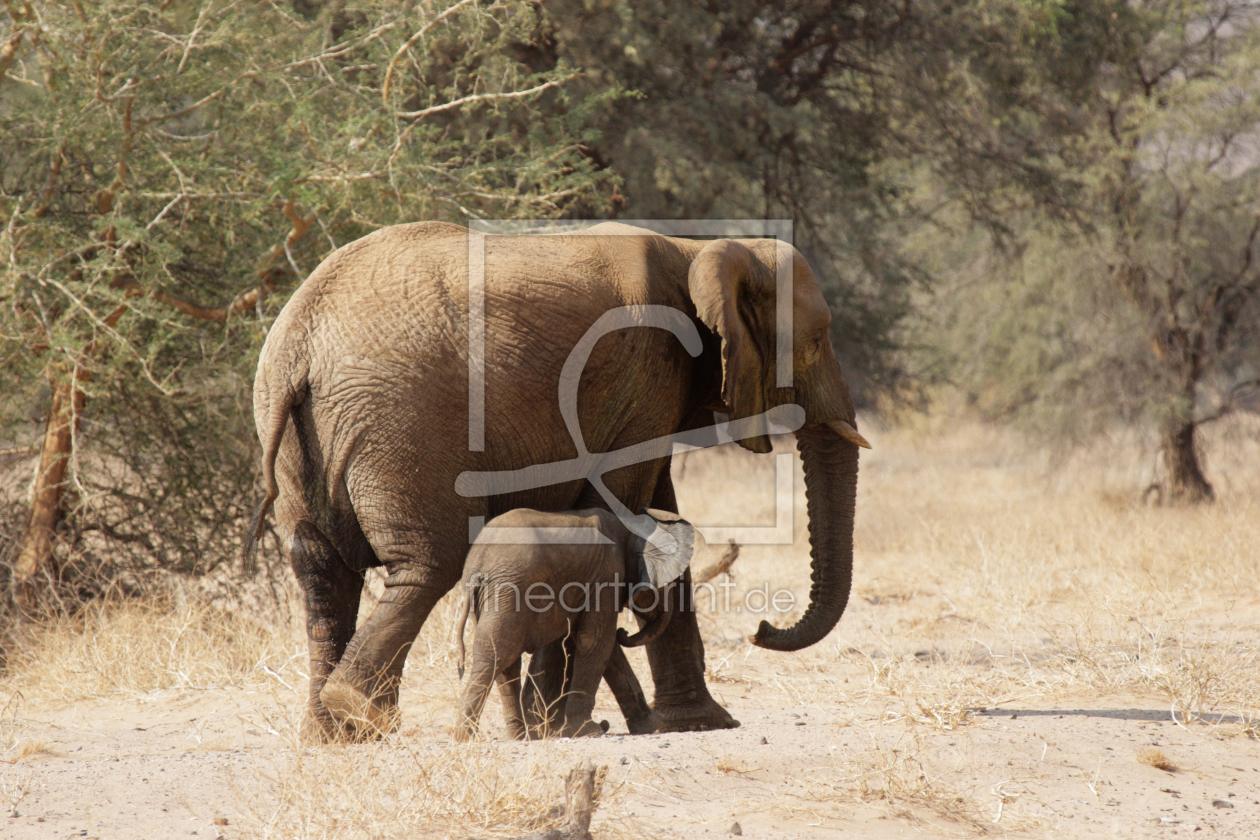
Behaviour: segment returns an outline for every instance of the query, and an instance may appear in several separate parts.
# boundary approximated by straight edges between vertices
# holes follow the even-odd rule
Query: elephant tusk
[[[863,448],[872,449],[871,444],[863,437],[858,432],[854,426],[845,421],[836,419],[826,421],[826,425],[848,442]]]

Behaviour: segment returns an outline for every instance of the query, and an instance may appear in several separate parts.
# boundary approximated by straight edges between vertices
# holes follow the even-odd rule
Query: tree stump
[[[595,768],[589,759],[583,761],[569,772],[566,783],[566,800],[563,811],[567,820],[560,829],[550,829],[523,837],[518,840],[592,840],[589,828],[598,800],[606,767]]]

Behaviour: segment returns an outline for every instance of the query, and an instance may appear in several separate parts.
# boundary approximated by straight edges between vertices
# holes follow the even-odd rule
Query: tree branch
[[[397,64],[404,54],[422,37],[441,21],[475,0],[462,0],[445,10],[413,35],[399,48],[391,60],[387,68],[382,85],[382,104],[388,107],[388,98],[395,69]]]
[[[486,100],[514,99],[529,96],[560,85],[574,78],[580,74],[574,73],[562,79],[554,80],[526,90],[503,93],[489,93],[470,95],[442,104],[411,112],[400,113],[395,116],[401,119],[417,119],[431,114],[453,109],[472,102]]]
[[[24,30],[19,29],[16,33],[11,36],[0,48],[0,87],[2,87],[4,81],[7,76],[7,71],[15,59],[22,40],[25,34]]]
[[[284,202],[283,211],[292,226],[282,243],[272,247],[264,259],[258,273],[261,282],[241,292],[231,301],[225,304],[213,306],[202,305],[162,289],[147,290],[131,275],[125,274],[115,278],[112,285],[133,294],[147,296],[198,320],[224,322],[234,313],[249,311],[275,290],[275,272],[271,266],[283,255],[287,257],[299,280],[304,279],[292,258],[292,247],[309,231],[316,221],[315,213],[303,218],[297,211],[292,200]]]

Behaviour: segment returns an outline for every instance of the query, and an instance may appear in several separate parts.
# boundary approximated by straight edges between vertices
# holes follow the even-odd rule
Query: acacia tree
[[[1107,285],[1109,293],[1093,295],[1095,328],[1142,330],[1144,341],[1097,340],[1112,352],[1140,352],[1145,358],[1120,360],[1078,342],[1089,330],[1076,330],[1078,351],[1099,373],[1092,381],[1124,371],[1127,391],[1141,393],[1142,411],[1159,427],[1165,463],[1164,494],[1169,501],[1208,502],[1215,496],[1199,460],[1198,427],[1232,411],[1240,397],[1257,387],[1260,305],[1260,8],[1241,0],[1168,0],[1095,2],[1061,2],[944,6],[936,28],[954,37],[940,52],[915,59],[899,134],[938,174],[933,199],[946,195],[965,206],[1020,256],[1029,241],[1058,238],[1060,253],[1084,247],[1092,254],[1038,267],[1043,272],[1083,272],[1081,283]],[[1036,364],[1039,381],[1010,399],[1027,405],[1071,398],[1077,406],[1099,400],[1099,392],[1079,385],[1090,376],[1059,376],[1066,365],[1081,369],[1080,360],[1050,352]],[[1016,311],[989,323],[997,335],[1028,312]],[[1014,360],[1007,370],[1029,362],[1026,356]]]
[[[7,3],[8,32],[0,35],[0,272],[0,390],[11,396],[0,409],[0,443],[25,444],[31,416],[44,418],[24,535],[12,564],[12,588],[22,607],[33,607],[39,580],[57,582],[61,563],[95,551],[135,559],[129,568],[203,571],[229,556],[251,496],[253,448],[248,381],[267,326],[291,289],[331,250],[385,224],[435,218],[556,216],[576,202],[599,208],[609,177],[596,174],[581,150],[589,115],[613,94],[573,98],[565,90],[577,73],[563,64],[536,73],[510,56],[534,25],[532,7],[522,2],[352,0],[323,9],[272,3],[25,0]]]
[[[1173,499],[1195,502],[1213,499],[1214,493],[1200,464],[1196,436],[1199,425],[1231,411],[1239,395],[1258,386],[1257,369],[1244,356],[1246,348],[1256,349],[1256,320],[1260,315],[1260,261],[1256,246],[1260,228],[1260,23],[1255,5],[1230,2],[1170,3],[1145,9],[1156,32],[1099,98],[1107,122],[1092,133],[1098,161],[1088,170],[1086,183],[1099,202],[1094,209],[1107,233],[1109,274],[1145,319],[1159,378],[1159,415],[1169,490]]]

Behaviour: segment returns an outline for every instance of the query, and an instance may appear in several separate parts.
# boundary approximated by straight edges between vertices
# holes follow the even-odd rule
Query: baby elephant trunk
[[[617,632],[617,643],[623,647],[639,647],[653,642],[662,634],[669,624],[673,614],[671,610],[662,609],[659,615],[653,619],[638,632],[630,636],[624,628],[619,628]]]

